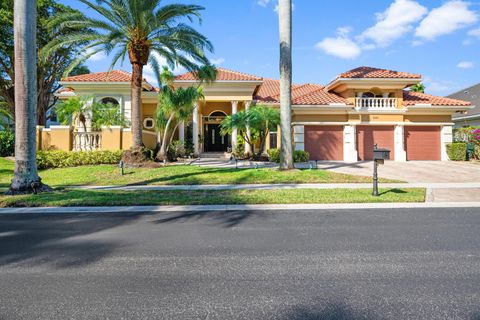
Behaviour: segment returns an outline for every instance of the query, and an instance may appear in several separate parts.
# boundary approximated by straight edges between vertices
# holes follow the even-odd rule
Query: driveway
[[[394,179],[412,183],[441,183],[480,182],[480,164],[476,164],[464,162],[422,161],[400,162],[388,161],[383,165],[379,166],[379,176],[382,178]],[[322,169],[329,170],[336,172],[349,174],[371,176],[373,172],[373,164],[370,160],[369,162],[350,163],[340,162],[318,162],[318,167]]]
[[[478,208],[422,208],[408,209],[249,211],[159,212],[98,214],[94,213],[26,214],[0,215],[0,320],[76,319],[252,319],[308,320],[401,319],[480,319],[480,213]]]

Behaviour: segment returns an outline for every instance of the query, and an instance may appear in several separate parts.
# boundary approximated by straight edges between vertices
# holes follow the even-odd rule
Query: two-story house
[[[360,67],[341,74],[325,86],[314,84],[293,85],[292,90],[292,120],[295,149],[309,151],[312,160],[334,160],[354,162],[372,159],[373,145],[390,149],[393,161],[418,160],[448,160],[445,145],[452,141],[452,115],[471,109],[471,103],[465,101],[412,92],[405,89],[422,81],[421,75],[367,67]],[[219,68],[217,78],[213,84],[203,86],[205,98],[198,102],[190,122],[179,126],[176,136],[183,141],[187,134],[191,135],[196,153],[229,151],[236,143],[236,137],[221,136],[219,126],[224,117],[249,107],[255,103],[279,107],[279,81]],[[58,94],[61,100],[76,95],[90,95],[97,99],[117,103],[128,119],[131,113],[130,84],[130,74],[122,71],[113,71],[109,73],[100,73],[70,77],[62,80],[64,88]],[[155,144],[154,115],[158,93],[156,89],[145,81],[142,96],[144,135],[144,143],[152,148]],[[131,144],[131,135],[128,129],[122,129],[120,135],[122,141],[113,144],[104,140],[103,148],[128,148]],[[191,72],[175,77],[175,87],[195,86],[199,83]],[[280,140],[278,132],[272,132],[267,142],[267,148],[279,147]],[[102,142],[94,147],[102,149]],[[50,144],[55,145],[54,141],[49,137]]]

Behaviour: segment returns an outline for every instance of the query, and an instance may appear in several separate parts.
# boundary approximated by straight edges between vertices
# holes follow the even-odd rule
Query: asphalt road
[[[215,212],[112,214],[0,214],[0,319],[308,319],[480,319],[480,208],[470,209],[399,209],[238,212]]]

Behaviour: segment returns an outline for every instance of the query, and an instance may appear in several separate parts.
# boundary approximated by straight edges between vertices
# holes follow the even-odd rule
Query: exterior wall
[[[305,149],[304,130],[304,126],[302,125],[296,125],[293,127],[294,137],[294,150],[299,150],[304,151]]]
[[[157,106],[157,104],[153,103],[143,103],[142,106],[142,127],[143,125],[143,121],[147,118],[153,118],[154,120],[155,113]],[[151,131],[155,131],[155,129],[151,129],[143,128],[143,130]]]
[[[404,120],[404,121],[409,123],[414,122],[421,122],[425,123],[432,122],[438,122],[442,123],[448,122],[452,122],[452,118],[451,115],[405,115]]]
[[[49,145],[48,149],[52,149],[66,151],[70,151],[72,148],[72,143],[71,128],[68,126],[51,126]]]
[[[113,126],[111,127],[102,127],[102,142],[101,149],[104,150],[120,150],[122,147],[122,130],[120,126]]]
[[[453,142],[453,126],[442,126],[441,129],[440,133],[441,137],[441,160],[444,161],[448,161],[449,159],[446,148],[446,145]]]
[[[122,148],[123,150],[130,149],[133,144],[133,139],[131,129],[123,129],[122,132]]]

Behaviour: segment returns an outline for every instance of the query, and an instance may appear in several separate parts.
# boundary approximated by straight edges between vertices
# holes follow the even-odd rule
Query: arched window
[[[116,98],[107,97],[102,99],[101,98],[100,103],[105,104],[110,104],[116,106],[120,105],[119,104],[118,100],[114,99]]]
[[[227,115],[222,111],[216,111],[212,112],[209,116],[210,117],[224,117]]]

